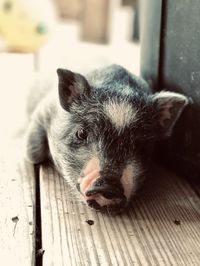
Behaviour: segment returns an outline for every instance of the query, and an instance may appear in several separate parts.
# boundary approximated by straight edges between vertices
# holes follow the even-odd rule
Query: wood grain
[[[34,189],[35,185],[34,182],[34,173],[33,166],[25,162],[21,156],[19,156],[21,150],[15,143],[9,148],[8,146],[6,152],[1,153],[0,160],[0,169],[1,173],[0,182],[0,208],[1,212],[0,225],[0,253],[1,265],[14,265],[27,266],[34,265],[35,250],[34,249],[35,244],[34,219],[34,204],[35,198]]]
[[[154,170],[141,191],[138,194],[127,211],[117,216],[112,216],[109,214],[103,214],[90,209],[74,197],[73,193],[63,179],[57,175],[53,169],[43,166],[40,173],[41,204],[42,210],[42,239],[44,252],[43,262],[43,266],[56,265],[149,265],[187,265],[198,266],[200,261],[200,200],[185,180],[178,177],[172,173],[159,169]],[[95,224],[91,225],[86,222],[88,219],[93,220]]]

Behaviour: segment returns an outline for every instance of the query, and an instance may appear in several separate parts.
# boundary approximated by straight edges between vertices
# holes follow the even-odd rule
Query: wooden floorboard
[[[200,265],[200,200],[189,184],[183,179],[178,177],[174,174],[161,169],[154,169],[150,177],[142,189],[138,194],[127,211],[119,215],[115,216],[108,214],[103,214],[90,209],[74,197],[73,193],[63,179],[56,174],[52,168],[42,166],[40,173],[41,207],[42,223],[42,245],[45,252],[43,258],[43,266],[56,265],[141,265],[187,265],[196,266]],[[85,221],[91,220],[95,223],[91,226]]]
[[[33,166],[23,160],[20,154],[21,150],[17,145],[12,143],[11,147],[7,147],[6,151],[1,151],[0,160],[0,216],[0,265],[14,265],[27,266],[34,265],[35,257],[35,215],[34,211],[35,197],[35,192],[34,171]]]

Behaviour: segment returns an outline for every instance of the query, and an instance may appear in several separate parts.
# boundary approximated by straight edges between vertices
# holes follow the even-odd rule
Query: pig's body
[[[150,89],[143,80],[134,76],[120,66],[114,65],[106,68],[94,71],[85,77],[66,70],[58,70],[59,84],[59,98],[54,90],[48,94],[39,104],[33,114],[27,135],[27,156],[33,163],[39,163],[51,158],[57,169],[73,188],[77,187],[88,205],[97,209],[104,209],[119,210],[125,207],[134,194],[148,167],[156,141],[170,135],[173,127],[181,112],[188,103],[187,97],[176,93],[164,92],[152,95]]]

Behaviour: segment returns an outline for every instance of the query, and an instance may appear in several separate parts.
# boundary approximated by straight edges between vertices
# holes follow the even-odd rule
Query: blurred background
[[[0,0],[0,122],[1,126],[0,135],[0,149],[7,148],[7,140],[12,140],[26,129],[26,108],[27,98],[30,93],[31,83],[36,72],[41,72],[46,80],[56,79],[56,68],[66,68],[84,74],[93,69],[115,63],[120,64],[137,75],[141,75],[149,84],[154,92],[163,89],[182,93],[189,97],[191,102],[189,107],[185,109],[174,129],[173,136],[164,143],[160,153],[162,161],[187,176],[191,174],[199,179],[200,165],[200,144],[199,140],[200,128],[200,92],[199,88],[200,78],[200,50],[199,46],[200,38],[200,0],[66,0]]]
[[[19,128],[23,128],[25,119],[24,112],[31,81],[35,72],[39,71],[50,77],[55,76],[56,79],[55,69],[59,67],[67,68],[84,74],[93,69],[99,67],[114,63],[120,64],[136,74],[139,74],[140,57],[139,34],[138,9],[139,0],[41,0],[0,0],[0,118],[1,126],[0,139],[1,145],[5,145],[5,138],[11,137],[17,133]]]

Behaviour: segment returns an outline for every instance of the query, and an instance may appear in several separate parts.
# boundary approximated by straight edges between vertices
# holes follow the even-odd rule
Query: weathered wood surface
[[[6,265],[27,266],[34,265],[35,249],[35,229],[34,219],[35,215],[34,212],[35,192],[34,173],[33,166],[25,162],[21,156],[19,156],[21,151],[20,147],[15,147],[16,143],[13,143],[11,148],[8,148],[6,152],[1,151],[0,160],[0,170],[1,174],[0,179],[0,214],[1,212],[0,221],[0,265]]]
[[[45,252],[43,258],[43,266],[56,265],[136,265],[187,265],[196,266],[200,265],[200,200],[189,184],[185,180],[178,177],[175,174],[161,170],[155,170],[128,210],[123,214],[116,216],[112,216],[108,214],[103,214],[90,209],[73,196],[65,181],[56,174],[53,169],[42,166],[40,173],[41,204],[42,226],[42,245]],[[85,221],[93,220],[94,224],[90,225]]]

